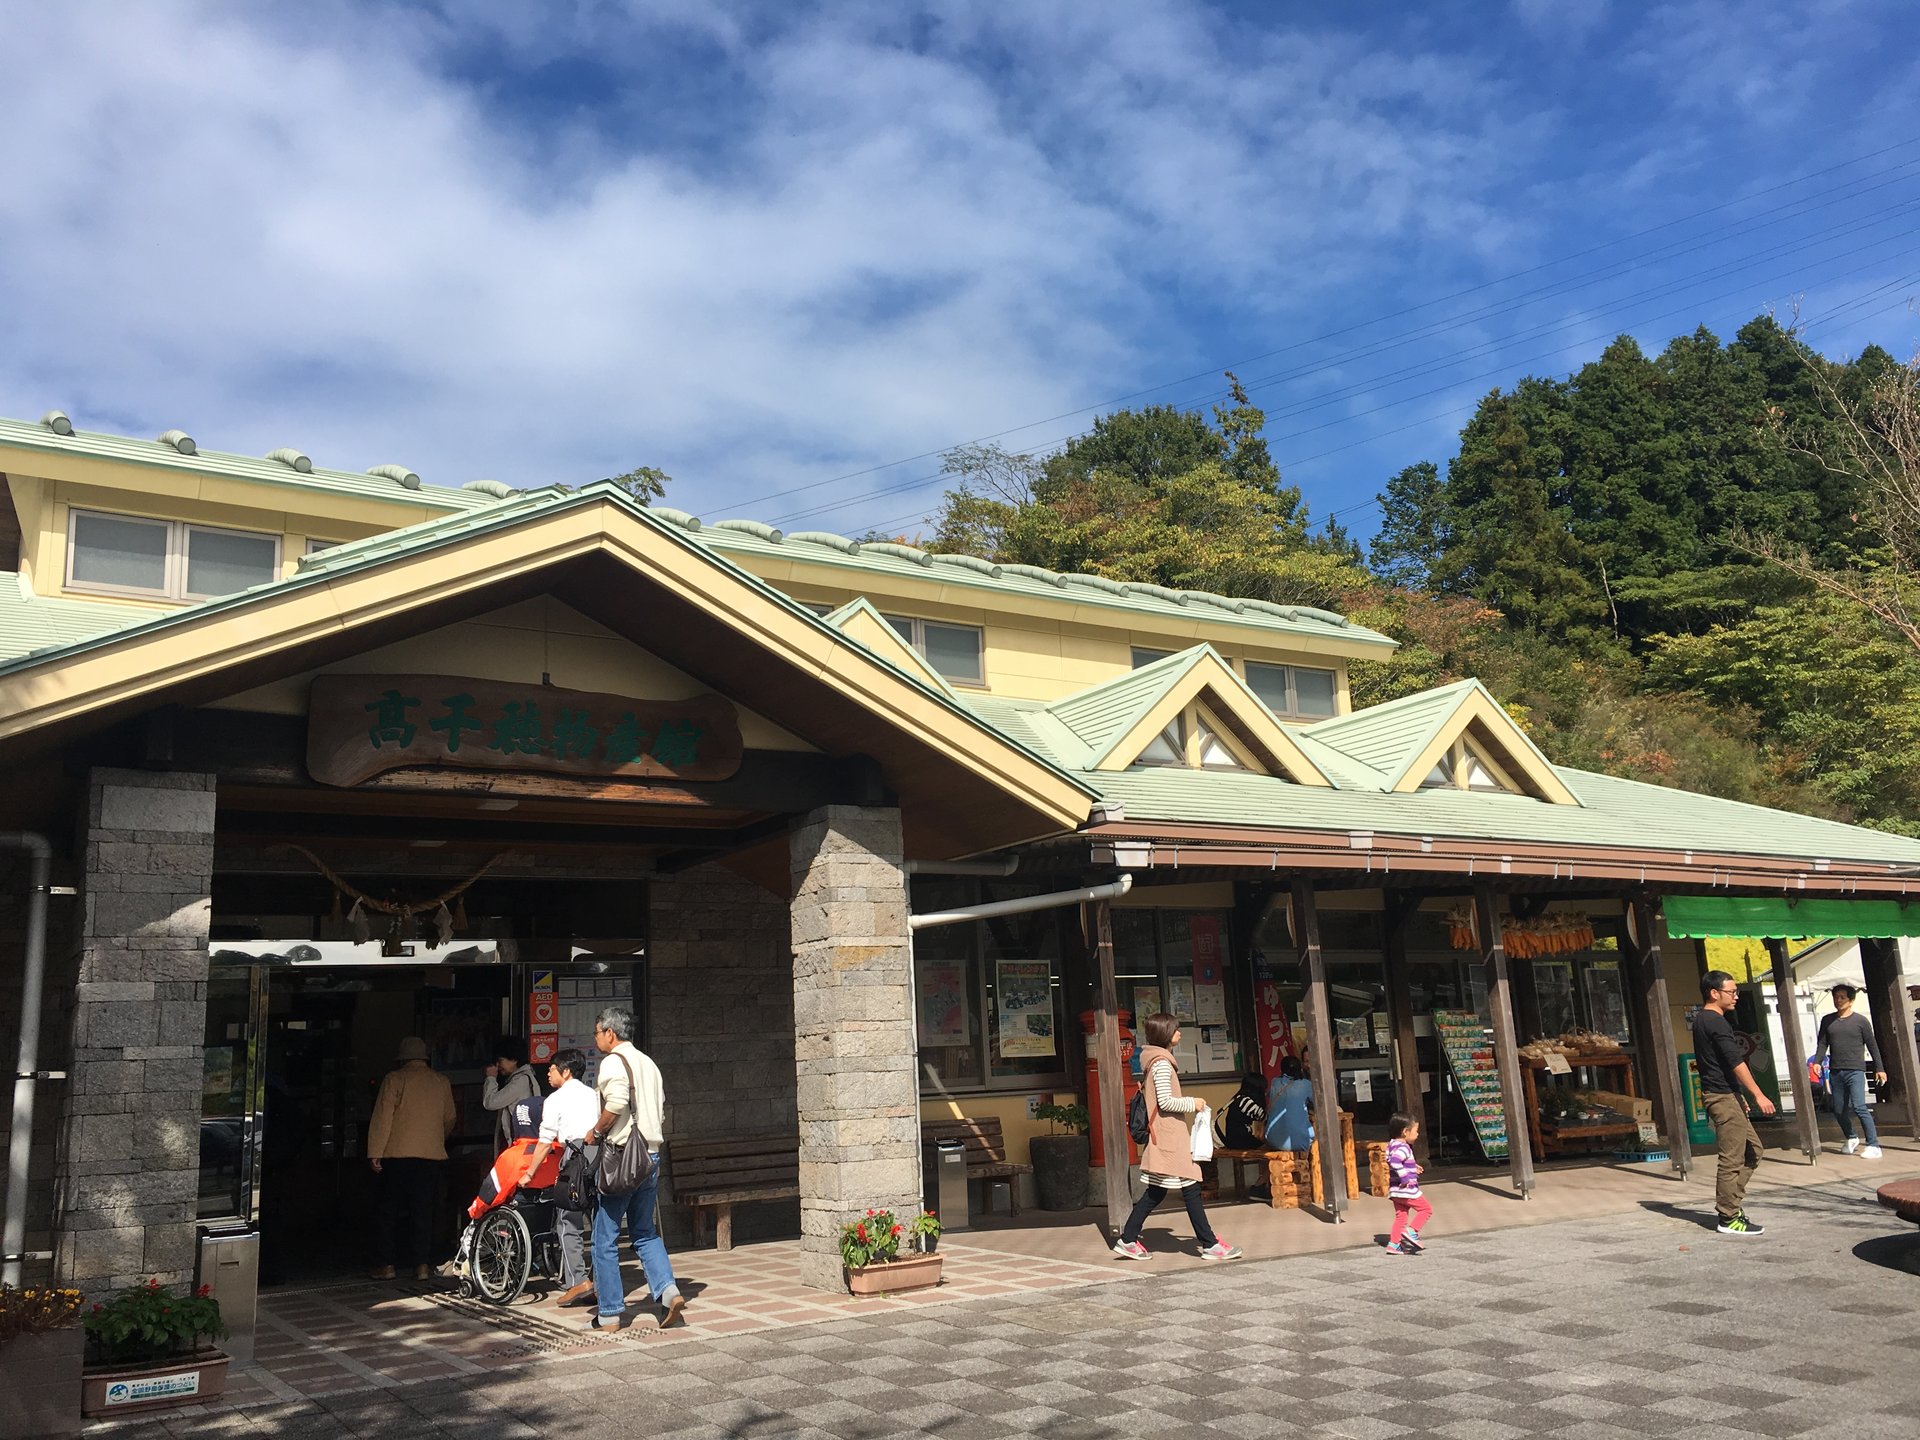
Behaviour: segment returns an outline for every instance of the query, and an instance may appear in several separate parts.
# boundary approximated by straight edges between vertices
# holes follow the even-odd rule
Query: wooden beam
[[[1390,1029],[1395,1062],[1397,1110],[1421,1120],[1421,1130],[1414,1146],[1417,1158],[1424,1163],[1429,1155],[1429,1127],[1425,1121],[1425,1105],[1416,1032],[1414,1028],[1406,934],[1413,915],[1420,909],[1421,895],[1384,894],[1384,958]]]
[[[1807,1066],[1807,1050],[1801,1029],[1794,980],[1786,940],[1768,937],[1764,942],[1772,962],[1772,975],[1776,998],[1775,1012],[1779,1019],[1786,1050],[1802,1151],[1809,1165],[1817,1164],[1820,1145],[1818,1123]],[[1755,996],[1764,1013],[1761,997]]]
[[[1906,1111],[1908,1133],[1920,1140],[1920,1046],[1916,1046],[1913,1004],[1902,975],[1897,941],[1890,939],[1860,939],[1863,971],[1873,1027],[1892,1086],[1897,1090]]]
[[[1130,1147],[1123,1078],[1110,901],[1103,899],[1092,902],[1091,913],[1098,998],[1094,1047],[1102,1117],[1102,1154],[1109,1225],[1112,1239],[1118,1240],[1133,1206],[1129,1173]]]
[[[1644,893],[1629,898],[1626,951],[1638,973],[1630,976],[1642,1028],[1641,1053],[1652,1073],[1647,1087],[1659,1128],[1668,1140],[1672,1168],[1685,1180],[1692,1170],[1692,1150],[1687,1116],[1681,1096],[1677,1045],[1674,1037],[1671,1005],[1664,970],[1665,927],[1663,914],[1655,900]]]
[[[1531,1117],[1526,1110],[1515,1034],[1511,986],[1498,909],[1491,887],[1481,883],[1475,887],[1474,897],[1497,1066],[1508,1139],[1511,1176],[1516,1192],[1529,1199],[1535,1183],[1530,1131]]]
[[[1305,1017],[1308,1030],[1315,1127],[1326,1207],[1335,1224],[1341,1222],[1350,1203],[1346,1182],[1337,1075],[1326,969],[1312,882],[1299,876],[1291,883],[1296,940],[1300,954],[1300,967],[1305,985]]]

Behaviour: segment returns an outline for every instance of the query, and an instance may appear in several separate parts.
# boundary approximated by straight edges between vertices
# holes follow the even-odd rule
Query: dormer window
[[[280,536],[77,509],[69,514],[66,581],[67,590],[157,599],[192,600],[230,594],[280,577]]]
[[[1241,755],[1238,743],[1230,739],[1204,707],[1195,704],[1171,721],[1140,753],[1137,763],[1162,767],[1242,771],[1257,768]]]
[[[1490,758],[1486,757],[1473,742],[1463,736],[1444,753],[1420,785],[1420,789],[1457,789],[1483,793],[1523,793]]]

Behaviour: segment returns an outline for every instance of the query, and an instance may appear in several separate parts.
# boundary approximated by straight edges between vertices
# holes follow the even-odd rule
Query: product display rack
[[[1432,1017],[1437,1039],[1473,1124],[1476,1139],[1487,1159],[1506,1158],[1510,1150],[1499,1077],[1494,1061],[1490,1029],[1474,1011],[1435,1010]]]

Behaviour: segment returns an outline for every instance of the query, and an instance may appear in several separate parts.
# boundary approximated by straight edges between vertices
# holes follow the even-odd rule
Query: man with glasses
[[[595,1046],[603,1057],[595,1079],[601,1112],[585,1138],[587,1144],[644,1144],[657,1160],[647,1179],[631,1195],[602,1195],[591,1226],[591,1253],[597,1303],[592,1329],[625,1327],[625,1288],[620,1271],[618,1239],[623,1222],[655,1303],[661,1307],[660,1328],[664,1329],[678,1321],[686,1304],[675,1279],[668,1253],[655,1225],[655,1203],[659,1174],[657,1154],[664,1137],[664,1085],[657,1065],[634,1045],[635,1023],[632,1011],[623,1005],[602,1007],[595,1020]]]
[[[1742,1204],[1747,1185],[1762,1156],[1763,1147],[1736,1086],[1747,1091],[1762,1115],[1774,1115],[1775,1109],[1752,1076],[1741,1044],[1726,1017],[1735,1008],[1739,989],[1730,973],[1715,970],[1702,977],[1703,1005],[1691,1021],[1694,1052],[1705,1107],[1716,1134],[1718,1162],[1716,1192],[1719,1234],[1759,1236],[1765,1228],[1746,1217]]]

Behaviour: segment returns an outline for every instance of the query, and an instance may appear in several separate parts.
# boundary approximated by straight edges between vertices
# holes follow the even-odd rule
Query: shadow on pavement
[[[1877,1237],[1864,1241],[1852,1248],[1852,1255],[1867,1263],[1910,1275],[1920,1276],[1920,1231],[1911,1230],[1905,1233]]]

